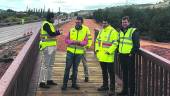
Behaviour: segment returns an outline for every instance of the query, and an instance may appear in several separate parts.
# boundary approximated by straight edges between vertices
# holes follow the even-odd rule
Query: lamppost
[[[60,19],[61,7],[59,6],[58,14],[58,18],[57,16],[58,21],[58,25],[59,25]],[[57,1],[58,5],[64,4],[63,3],[65,2],[61,0],[59,0]]]

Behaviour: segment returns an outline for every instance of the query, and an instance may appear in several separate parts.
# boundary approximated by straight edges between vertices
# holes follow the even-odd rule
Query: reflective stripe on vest
[[[115,40],[111,41],[113,42],[108,42],[106,41],[102,42],[103,47],[109,47],[113,45],[117,46],[117,44],[113,43],[117,41]],[[102,41],[99,41],[99,45],[101,42]]]
[[[120,38],[119,43],[119,52],[123,54],[129,54],[131,51],[133,47],[133,45],[132,36],[136,29],[137,28],[129,28],[125,34],[121,31],[119,35],[119,40]]]
[[[113,28],[110,32],[106,41],[102,41],[99,39],[95,39],[98,40],[99,47],[101,44],[102,47],[107,48],[108,48],[113,45],[117,46],[117,44],[113,43],[117,41],[113,40],[112,42],[109,41],[111,36],[111,34],[113,30]],[[100,38],[101,33],[100,31],[99,38]]]

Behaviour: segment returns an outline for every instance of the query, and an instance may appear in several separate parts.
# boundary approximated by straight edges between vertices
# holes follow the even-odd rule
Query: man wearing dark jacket
[[[130,21],[128,16],[126,16],[122,18],[122,27],[120,32],[119,33],[119,45],[118,49],[120,60],[121,65],[123,72],[123,88],[122,92],[117,95],[121,96],[135,96],[135,66],[134,62],[135,60],[135,53],[137,53],[140,47],[139,34],[137,30],[130,25]]]

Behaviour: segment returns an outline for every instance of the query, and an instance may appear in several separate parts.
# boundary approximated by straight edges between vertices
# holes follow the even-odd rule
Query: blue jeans
[[[85,52],[82,56],[82,62],[84,70],[84,75],[85,77],[89,77],[88,66],[86,57],[86,53]],[[70,78],[74,77],[72,76],[71,74]],[[73,73],[73,72],[72,71],[72,73]]]
[[[67,52],[66,61],[65,74],[64,72],[63,84],[67,85],[69,79],[69,75],[71,67],[73,67],[73,76],[72,85],[76,85],[77,80],[78,66],[82,58],[83,54],[76,54],[69,52]]]

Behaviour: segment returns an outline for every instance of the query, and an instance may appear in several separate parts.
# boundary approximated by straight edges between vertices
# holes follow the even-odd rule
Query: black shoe
[[[89,81],[89,78],[87,77],[86,76],[84,81],[87,82]]]
[[[63,85],[61,88],[62,92],[63,91],[67,90],[67,85]]]
[[[128,92],[123,91],[119,93],[118,92],[118,96],[128,96]]]
[[[109,90],[108,86],[102,86],[97,89],[99,91],[105,91]]]
[[[77,85],[72,85],[71,87],[77,90],[79,90],[81,88]]]
[[[135,96],[135,93],[130,93],[129,96]]]
[[[108,96],[115,96],[115,92],[111,91],[108,93]]]
[[[52,80],[47,80],[47,85],[57,85],[57,83],[56,83]]]
[[[49,86],[42,82],[40,82],[39,87],[42,88],[47,88],[45,89],[51,88]]]

